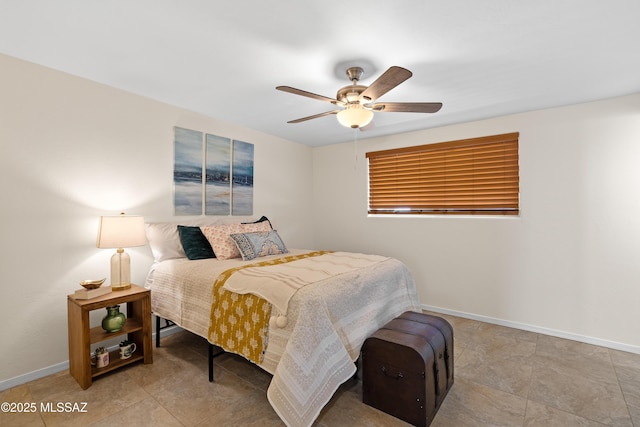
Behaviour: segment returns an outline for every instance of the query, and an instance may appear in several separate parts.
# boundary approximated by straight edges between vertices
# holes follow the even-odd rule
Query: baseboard
[[[51,375],[69,369],[69,360],[62,362],[9,379],[0,381],[0,391],[3,391],[19,385]],[[179,326],[174,325],[161,331],[161,338],[174,334],[182,330]],[[155,339],[156,333],[153,333],[152,340],[153,345],[155,345]],[[113,348],[108,350],[114,350],[116,346]]]
[[[617,350],[638,354],[640,354],[640,346],[637,346],[586,336],[571,333],[532,325],[515,322],[479,315],[422,304],[422,309],[425,310],[488,323],[523,330],[589,344],[591,344]]]

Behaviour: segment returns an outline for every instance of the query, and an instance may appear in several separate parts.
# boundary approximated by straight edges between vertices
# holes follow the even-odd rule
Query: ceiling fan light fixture
[[[358,128],[363,127],[370,123],[374,115],[373,111],[363,108],[360,104],[356,103],[354,104],[350,104],[343,110],[337,113],[338,122],[342,125],[349,128]]]

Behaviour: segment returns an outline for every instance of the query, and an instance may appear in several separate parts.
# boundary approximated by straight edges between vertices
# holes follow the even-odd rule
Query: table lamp
[[[122,213],[118,216],[101,216],[97,236],[96,247],[101,248],[117,248],[116,252],[111,258],[111,282],[112,290],[124,290],[131,288],[130,279],[130,256],[125,252],[123,248],[130,247],[142,246],[146,244],[146,239],[144,225],[144,218],[141,216],[128,216]]]

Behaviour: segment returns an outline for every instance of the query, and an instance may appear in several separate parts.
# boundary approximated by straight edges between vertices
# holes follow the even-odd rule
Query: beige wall
[[[388,137],[330,146],[314,150],[314,194],[316,247],[379,253],[396,257],[408,264],[416,279],[422,304],[441,311],[600,344],[640,353],[640,213],[640,94],[604,101],[539,111]],[[497,134],[520,131],[521,216],[517,217],[367,217],[367,171],[364,153],[368,151]]]
[[[291,247],[311,247],[313,235],[311,227],[312,152],[311,148],[233,125],[32,64],[0,55],[0,193],[2,197],[0,231],[0,340],[0,389],[12,385],[15,377],[27,378],[61,367],[68,360],[67,337],[66,295],[77,289],[79,280],[109,276],[110,250],[95,249],[98,216],[116,214],[122,210],[154,220],[172,219],[173,126],[180,126],[254,143],[255,153],[254,215],[268,215],[274,220],[286,244]],[[129,249],[132,261],[132,281],[142,284],[151,262],[149,246]]]

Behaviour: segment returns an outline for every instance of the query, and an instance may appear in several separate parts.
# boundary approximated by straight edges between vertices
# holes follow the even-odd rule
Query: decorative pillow
[[[250,260],[259,257],[271,255],[287,253],[288,251],[275,229],[268,231],[256,232],[237,234],[232,234],[231,237],[234,240],[243,260]]]
[[[187,257],[191,260],[214,258],[215,256],[210,244],[198,226],[188,226],[178,225],[177,227],[180,240]]]
[[[242,223],[220,225],[209,227],[201,227],[203,234],[209,242],[218,260],[223,260],[242,257],[234,241],[231,237],[232,234],[256,232],[259,231],[271,231],[270,222],[264,221],[258,223],[240,224]]]

